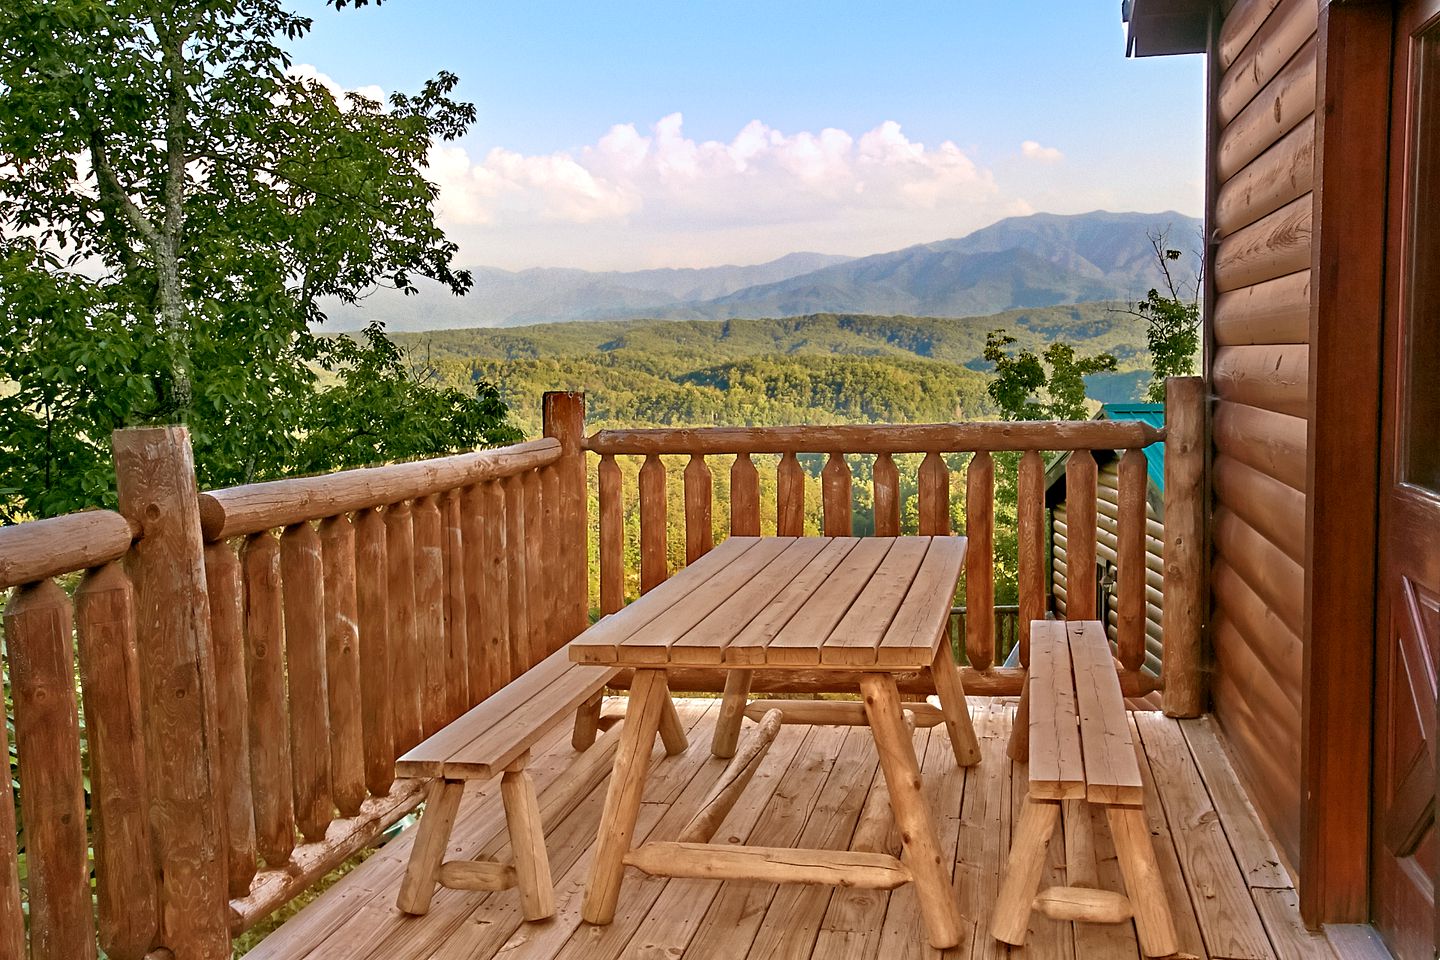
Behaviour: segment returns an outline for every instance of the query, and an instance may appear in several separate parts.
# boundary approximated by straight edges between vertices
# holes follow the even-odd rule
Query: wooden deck
[[[615,923],[602,929],[581,923],[579,909],[603,797],[608,755],[589,761],[583,789],[565,796],[556,775],[577,762],[566,730],[560,728],[538,745],[531,768],[540,788],[560,912],[546,923],[522,923],[516,891],[485,893],[439,890],[429,916],[407,917],[393,903],[414,830],[393,841],[256,947],[251,960],[354,960],[614,958],[916,958],[940,955],[925,945],[911,886],[887,892],[654,878],[632,871],[623,888]],[[1302,929],[1289,877],[1238,786],[1212,720],[1172,721],[1157,713],[1134,713],[1132,719],[1143,747],[1148,812],[1179,933],[1182,956],[1228,960],[1335,958],[1325,939]],[[1024,768],[1007,760],[1004,749],[1014,711],[1014,700],[971,698],[970,705],[984,756],[980,766],[957,769],[942,725],[914,734],[943,845],[957,854],[954,877],[971,936],[944,957],[1137,958],[1133,926],[1059,923],[1035,914],[1025,948],[1009,948],[989,937],[988,925],[1016,809],[1024,796]],[[746,793],[714,840],[774,846],[847,848],[870,791],[880,783],[875,748],[868,728],[785,726]],[[671,839],[690,818],[725,765],[707,752],[718,700],[687,700],[679,704],[692,747],[673,759],[657,755],[640,814],[636,839]],[[1049,885],[1067,883],[1120,889],[1114,856],[1102,816],[1071,817],[1069,808],[1052,845]],[[470,788],[455,829],[451,856],[508,856],[495,781]],[[1066,875],[1066,852],[1092,845],[1099,876]]]

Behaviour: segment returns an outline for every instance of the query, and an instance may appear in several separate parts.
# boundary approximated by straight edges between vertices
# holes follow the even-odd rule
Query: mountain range
[[[380,289],[357,306],[327,304],[328,330],[353,330],[380,319],[392,332],[638,318],[682,320],[781,317],[823,313],[968,317],[1009,310],[1105,300],[1135,300],[1162,282],[1150,236],[1165,231],[1169,245],[1184,252],[1175,275],[1193,279],[1198,273],[1201,221],[1172,211],[1154,214],[1097,212],[1074,215],[1039,214],[1006,219],[965,236],[859,258],[800,252],[754,266],[599,272],[562,268],[539,268],[514,272],[487,267],[473,268],[474,288],[461,299],[430,283],[414,296]]]

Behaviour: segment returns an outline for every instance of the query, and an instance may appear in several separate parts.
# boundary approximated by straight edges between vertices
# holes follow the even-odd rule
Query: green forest
[[[587,396],[589,430],[610,427],[932,422],[1000,417],[987,388],[994,377],[984,355],[987,334],[1001,328],[1016,340],[1010,349],[1040,351],[1055,341],[1070,344],[1085,357],[1107,352],[1116,358],[1117,370],[1085,378],[1092,408],[1105,401],[1137,399],[1151,376],[1145,323],[1127,312],[1124,304],[1104,302],[1024,310],[963,319],[825,314],[781,319],[710,321],[633,321],[553,324],[504,329],[465,329],[391,335],[417,369],[447,386],[464,387],[473,382],[493,383],[509,406],[513,421],[528,437],[541,434],[540,399],[545,390],[584,390]],[[1015,598],[1013,461],[997,457],[996,603],[1011,603]],[[640,458],[618,458],[624,478],[627,594],[638,592],[638,506],[636,495]],[[669,548],[672,569],[684,563],[684,520],[681,476],[688,459],[666,456]],[[870,456],[846,457],[853,477],[852,512],[856,534],[874,531]],[[712,521],[717,542],[728,533],[730,456],[707,457],[715,488]],[[902,528],[908,533],[917,530],[917,479],[920,456],[896,456],[902,484]],[[825,457],[819,452],[800,456],[806,471],[806,533],[821,530],[820,474]],[[773,535],[776,521],[776,457],[754,457],[760,474],[762,531]],[[964,529],[964,453],[950,456],[952,528]],[[592,579],[597,542],[595,469],[590,465]]]

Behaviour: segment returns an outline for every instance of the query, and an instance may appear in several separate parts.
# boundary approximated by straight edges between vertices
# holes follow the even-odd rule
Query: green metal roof
[[[1095,419],[1142,422],[1157,429],[1163,429],[1165,424],[1164,405],[1157,403],[1112,403],[1103,405]],[[1155,490],[1164,493],[1164,445],[1162,441],[1146,447],[1143,451],[1147,460],[1149,479]]]

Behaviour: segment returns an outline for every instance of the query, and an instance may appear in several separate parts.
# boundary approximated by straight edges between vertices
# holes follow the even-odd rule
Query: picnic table
[[[920,772],[896,683],[896,673],[931,672],[958,764],[971,765],[980,759],[960,677],[946,638],[946,627],[967,544],[964,537],[821,538],[733,537],[623,609],[594,625],[569,644],[572,661],[633,669],[625,726],[615,759],[582,914],[586,921],[605,925],[613,920],[626,864],[654,875],[829,884],[888,889],[913,881],[931,946],[942,949],[958,944],[962,920],[950,881],[951,859],[941,853],[932,816],[922,797]],[[838,685],[853,683],[862,696],[904,848],[904,860],[881,852],[783,849],[680,841],[647,843],[632,850],[632,840],[655,737],[669,694],[666,670],[693,667],[721,668],[730,674],[723,722],[739,726],[753,670],[836,670]],[[717,753],[725,756],[725,737],[717,733]]]

